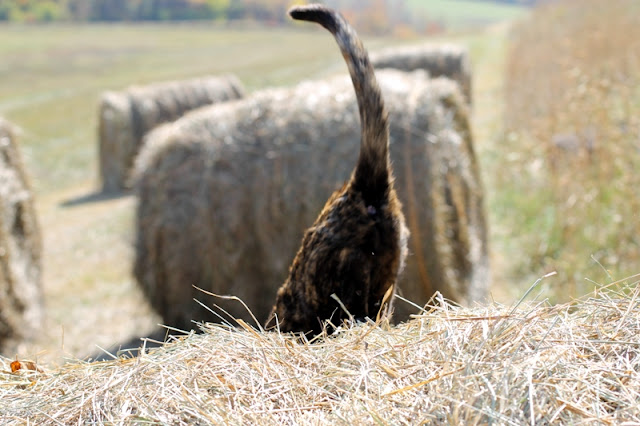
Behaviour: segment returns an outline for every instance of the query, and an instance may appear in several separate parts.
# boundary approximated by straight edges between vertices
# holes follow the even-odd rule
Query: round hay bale
[[[43,304],[41,284],[41,261],[42,245],[40,232],[35,213],[32,193],[29,187],[17,145],[15,128],[0,117],[0,352],[9,355],[20,342],[34,337],[41,324],[43,316]]]
[[[421,69],[427,71],[431,77],[447,77],[456,81],[460,86],[470,106],[472,99],[472,70],[468,52],[466,48],[460,45],[452,44],[427,44],[415,46],[388,48],[373,54],[371,60],[376,69],[391,68],[406,71],[412,71]]]
[[[144,86],[134,86],[120,92],[104,92],[100,100],[99,111],[99,142],[100,172],[104,192],[123,190],[128,186],[127,180],[136,155],[140,148],[144,134],[161,123],[173,121],[191,110],[206,105],[240,98],[244,96],[244,90],[239,80],[231,75],[220,77],[210,77],[179,81],[165,82]]]
[[[138,194],[135,275],[152,304],[168,324],[189,329],[191,320],[217,320],[213,315],[193,301],[194,297],[208,305],[217,303],[236,318],[251,319],[238,302],[215,300],[192,288],[192,284],[217,294],[240,296],[261,322],[265,320],[301,241],[304,230],[311,225],[330,194],[348,179],[358,157],[360,129],[355,95],[347,76],[319,82],[306,82],[292,89],[270,89],[238,102],[201,109],[150,132],[135,165],[135,178]],[[411,232],[407,266],[400,283],[401,294],[422,305],[439,289],[445,296],[464,303],[485,297],[488,281],[487,236],[483,205],[483,192],[473,148],[466,105],[456,83],[448,79],[427,79],[424,72],[408,73],[386,69],[377,74],[390,115],[391,152],[397,188]],[[406,319],[409,311],[407,304],[396,303],[398,319]]]

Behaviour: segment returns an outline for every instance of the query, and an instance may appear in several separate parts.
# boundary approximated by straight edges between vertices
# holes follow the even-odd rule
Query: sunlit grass
[[[538,276],[549,270],[558,270],[556,296],[558,300],[581,295],[592,287],[640,271],[640,200],[638,196],[640,161],[638,138],[640,133],[640,10],[637,1],[573,0],[542,8],[514,28],[507,58],[505,128],[499,144],[504,152],[502,166],[496,170],[497,198],[495,220],[511,230],[511,239],[502,241],[513,255],[512,276]]]

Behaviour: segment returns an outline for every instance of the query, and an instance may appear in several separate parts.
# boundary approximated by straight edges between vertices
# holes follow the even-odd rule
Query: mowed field
[[[85,357],[157,330],[160,319],[151,312],[132,278],[135,197],[129,194],[108,198],[99,193],[97,150],[97,106],[101,91],[121,89],[129,85],[214,74],[235,73],[250,92],[268,86],[290,86],[304,79],[314,79],[347,71],[333,39],[323,30],[304,27],[285,29],[230,28],[203,24],[173,25],[94,25],[0,26],[0,114],[22,128],[21,149],[34,187],[38,212],[44,239],[44,287],[47,317],[39,341],[23,349],[22,358],[37,358],[43,362],[61,363],[65,357]],[[492,142],[500,129],[502,71],[506,26],[498,25],[483,31],[442,38],[468,45],[474,66],[474,126],[477,146],[481,160],[492,161]],[[530,282],[519,283],[506,292],[501,284],[501,258],[494,255],[494,298],[510,303]],[[364,42],[370,50],[391,45],[420,43],[427,39],[384,39],[364,36]],[[482,165],[485,176],[492,168]],[[203,303],[214,303],[203,294]]]

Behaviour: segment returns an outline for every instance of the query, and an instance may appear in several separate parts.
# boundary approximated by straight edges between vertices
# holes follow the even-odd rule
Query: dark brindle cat
[[[358,101],[361,124],[361,145],[358,161],[350,179],[343,187],[332,194],[313,226],[306,231],[300,248],[290,268],[289,276],[278,292],[275,305],[267,325],[272,325],[276,318],[280,331],[321,333],[325,319],[338,326],[350,314],[354,319],[375,318],[382,310],[386,296],[393,295],[397,278],[404,265],[408,232],[394,187],[388,149],[389,135],[387,116],[379,87],[366,51],[355,32],[339,13],[320,5],[293,7],[289,13],[293,19],[317,22],[333,34],[347,63]],[[343,307],[331,295],[336,295]]]

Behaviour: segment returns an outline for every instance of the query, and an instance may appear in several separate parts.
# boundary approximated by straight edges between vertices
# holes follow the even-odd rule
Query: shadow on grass
[[[85,204],[92,203],[102,202],[127,197],[133,194],[131,191],[123,191],[119,192],[115,191],[111,192],[105,192],[101,191],[99,192],[95,192],[75,197],[62,201],[60,204],[61,207],[72,207]]]

